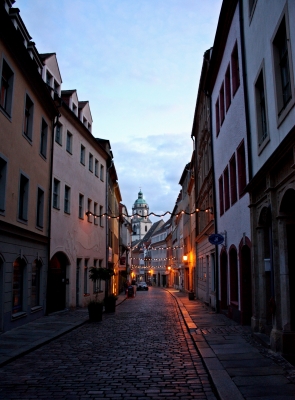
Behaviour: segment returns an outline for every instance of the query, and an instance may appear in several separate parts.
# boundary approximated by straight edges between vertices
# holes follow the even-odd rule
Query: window
[[[238,180],[239,194],[240,198],[244,193],[244,190],[246,186],[246,164],[245,149],[244,142],[242,142],[242,143],[237,150],[238,171]]]
[[[85,147],[81,144],[80,159],[80,163],[83,165],[85,165]]]
[[[98,171],[99,163],[97,159],[95,159],[95,176],[98,177]]]
[[[24,134],[30,141],[32,140],[33,122],[33,103],[29,96],[27,94],[26,96],[25,102],[24,119],[24,123],[23,130]]]
[[[231,103],[231,81],[230,70],[230,66],[228,66],[225,76],[225,89],[226,107],[226,111],[228,110]]]
[[[97,225],[98,223],[97,213],[98,207],[98,205],[95,201],[94,204],[94,211],[93,209],[94,215],[94,224]]]
[[[2,213],[5,211],[5,207],[6,201],[5,202],[6,193],[6,189],[7,169],[7,161],[0,157],[0,213]]]
[[[60,207],[60,181],[54,178],[53,189],[53,207],[57,209],[61,208]]]
[[[267,137],[268,136],[267,121],[266,106],[264,78],[263,70],[261,70],[255,85],[256,108],[257,122],[258,144],[260,147]]]
[[[15,314],[24,311],[24,277],[25,267],[26,265],[24,260],[20,258],[18,258],[14,261],[13,266],[13,287],[12,310],[12,314]]]
[[[10,116],[11,116],[12,108],[12,102],[13,86],[14,76],[13,72],[5,60],[3,60],[2,67],[1,85],[0,100],[0,105],[3,110]]]
[[[55,92],[58,96],[59,95],[60,87],[60,86],[54,79],[54,94]]]
[[[104,181],[104,166],[102,165],[100,165],[100,180]]]
[[[88,206],[87,211],[91,213],[92,204],[92,200],[90,199],[88,199],[87,208]],[[90,214],[87,215],[87,220],[88,222],[92,222],[92,219]]]
[[[29,179],[21,173],[20,178],[19,195],[18,214],[18,218],[24,221],[27,221],[28,217],[28,206],[29,186]]]
[[[51,86],[52,84],[52,76],[47,69],[46,74],[46,84],[51,87],[53,86]]]
[[[229,209],[230,205],[229,187],[229,174],[228,167],[226,167],[224,171],[224,207],[225,211]]]
[[[215,105],[215,110],[216,126],[216,135],[218,135],[220,130],[220,126],[219,109],[219,99],[218,99]]]
[[[39,306],[41,304],[40,297],[40,286],[41,278],[40,280],[41,274],[41,268],[42,264],[41,261],[36,259],[32,264],[32,270],[31,291],[31,308]]]
[[[73,102],[72,107],[73,112],[77,117],[77,107]]]
[[[93,172],[93,156],[90,152],[89,154],[89,171],[92,172]]]
[[[231,205],[233,205],[237,200],[237,187],[236,168],[236,162],[235,153],[230,160],[229,164],[230,166],[230,187]]]
[[[37,227],[42,228],[43,228],[44,209],[44,191],[40,188],[38,188],[37,191],[37,214],[36,223]]]
[[[84,196],[81,194],[79,194],[79,217],[80,219],[84,219]]]
[[[103,227],[104,226],[103,223],[103,215],[102,217],[103,211],[103,206],[100,206],[100,213],[99,211],[100,217],[99,216],[100,220],[100,226]]]
[[[45,122],[43,118],[42,117],[41,130],[41,135],[40,148],[40,152],[43,157],[46,158],[47,152],[47,142],[48,130],[48,126],[46,122]]]
[[[256,1],[258,0],[248,0],[249,2],[249,17],[250,19],[252,15],[253,15],[256,4]]]
[[[71,154],[72,154],[72,140],[73,136],[68,130],[67,132],[66,148],[66,150],[67,152]]]
[[[55,141],[60,145],[62,145],[62,125],[59,123],[57,123],[55,130]]]
[[[223,177],[222,175],[219,179],[219,199],[220,211],[220,215],[223,215],[224,211],[224,207],[223,192]]]
[[[91,132],[92,127],[90,123],[88,123],[88,130]]]
[[[236,43],[233,50],[231,57],[232,77],[232,92],[234,96],[240,84],[239,67],[238,48],[237,43]]]
[[[70,214],[70,186],[69,188],[66,184],[65,186],[64,199],[64,211],[65,213]]]
[[[222,126],[222,124],[224,120],[225,115],[224,104],[224,83],[222,83],[220,90],[219,96],[220,102],[220,123]]]
[[[84,126],[88,127],[86,126],[88,126],[87,120],[84,116],[83,118],[83,122]]]
[[[88,263],[89,259],[85,259],[84,272],[84,294],[88,294]]]
[[[290,36],[287,32],[286,20],[285,15],[280,24],[274,39],[273,42],[274,67],[275,71],[275,84],[277,101],[278,115],[280,116],[290,101],[292,97],[291,77],[290,66],[290,49],[291,51],[290,42]]]

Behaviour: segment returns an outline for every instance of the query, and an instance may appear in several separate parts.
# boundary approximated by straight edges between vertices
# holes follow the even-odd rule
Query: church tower
[[[140,190],[138,194],[138,197],[133,206],[132,211],[133,218],[132,219],[132,228],[133,232],[132,241],[139,240],[141,240],[149,230],[151,228],[152,224],[152,223],[148,216],[149,212],[149,207],[147,203],[143,197],[143,194],[141,190]]]

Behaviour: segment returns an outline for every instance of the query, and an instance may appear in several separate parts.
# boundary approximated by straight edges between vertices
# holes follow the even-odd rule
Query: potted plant
[[[102,319],[104,300],[100,299],[98,299],[98,291],[96,291],[95,294],[95,299],[91,300],[87,305],[89,314],[89,320],[92,321],[101,321]],[[95,284],[100,279],[101,279],[102,274],[100,270],[103,268],[91,267],[89,270],[89,279]]]
[[[105,306],[105,311],[106,313],[110,313],[115,312],[116,306],[116,301],[118,298],[115,294],[111,294],[106,297],[104,302]]]

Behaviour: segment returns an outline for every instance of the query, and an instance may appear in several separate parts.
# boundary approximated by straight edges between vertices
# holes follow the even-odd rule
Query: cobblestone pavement
[[[148,292],[138,292],[136,298],[128,299],[119,306],[114,314],[104,314],[102,322],[86,324],[26,355],[0,368],[0,399],[6,399],[126,399],[170,399],[175,398],[216,400],[213,386],[200,356],[197,351],[174,299],[168,292],[151,288]]]

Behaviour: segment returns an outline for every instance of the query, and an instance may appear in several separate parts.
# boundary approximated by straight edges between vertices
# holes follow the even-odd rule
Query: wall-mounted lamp
[[[183,259],[184,264],[188,264],[188,257],[189,256],[185,255],[184,254]]]
[[[93,215],[92,212],[88,211],[85,213],[87,217]]]

